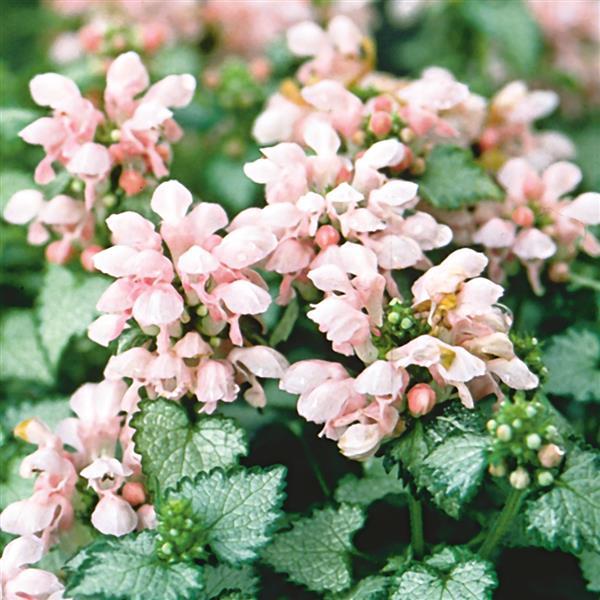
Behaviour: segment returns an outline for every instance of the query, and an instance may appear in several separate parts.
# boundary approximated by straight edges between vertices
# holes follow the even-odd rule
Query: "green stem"
[[[490,530],[479,551],[480,556],[485,559],[490,559],[510,527],[511,523],[518,512],[522,502],[527,493],[526,490],[519,490],[512,488],[508,496],[504,506]]]
[[[588,288],[593,290],[600,291],[600,283],[593,279],[580,275],[576,273],[569,273],[569,281],[574,283],[582,287]]]
[[[296,426],[298,422],[292,422],[290,425],[290,429],[299,440],[304,450],[307,459],[319,484],[324,495],[327,497],[331,497],[331,490],[327,484],[321,469],[310,448],[303,435],[301,426]]]
[[[420,501],[416,499],[414,495],[409,492],[408,497],[408,503],[411,532],[411,544],[413,552],[415,558],[419,560],[424,556],[424,544],[423,523],[422,506]]]

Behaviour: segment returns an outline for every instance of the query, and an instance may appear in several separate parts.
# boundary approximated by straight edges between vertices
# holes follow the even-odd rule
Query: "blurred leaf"
[[[204,167],[204,178],[212,196],[220,199],[231,212],[235,214],[252,205],[258,189],[257,185],[245,176],[243,169],[244,160],[236,160],[217,154],[207,161]]]
[[[426,164],[426,170],[423,176],[418,180],[420,196],[437,208],[452,210],[474,205],[481,200],[501,200],[502,192],[482,168],[475,161],[471,152],[455,146],[441,145],[435,147],[427,159]]]
[[[10,170],[0,172],[0,213],[3,213],[5,207],[13,194],[24,189],[35,189],[36,187],[31,175],[25,172]]]
[[[0,363],[0,379],[7,379],[14,378],[35,381],[46,384],[53,383],[53,376],[38,333],[33,311],[29,310],[14,310],[4,315],[0,324],[0,346],[2,350],[2,359]]]
[[[41,112],[28,109],[15,108],[11,107],[2,107],[0,110],[0,136],[8,140],[12,139],[17,137],[19,132],[25,127],[38,118],[42,116]]]
[[[259,580],[254,570],[251,565],[244,565],[238,568],[232,567],[224,564],[220,564],[216,566],[208,565],[204,566],[204,578],[205,588],[204,592],[208,599],[219,598],[224,591],[240,591],[243,598],[252,598],[256,596]]]
[[[38,299],[38,311],[40,322],[40,335],[52,368],[56,368],[60,359],[62,352],[72,336],[84,334],[89,325],[97,314],[96,303],[109,284],[109,279],[96,275],[87,275],[78,278],[65,267],[49,264],[46,273],[41,293]]]
[[[462,12],[475,29],[486,36],[487,45],[497,47],[501,54],[510,64],[517,73],[524,74],[530,74],[534,72],[538,62],[542,48],[541,33],[537,24],[524,2],[520,0],[486,1],[464,1],[460,5]]]
[[[600,592],[600,552],[584,551],[580,557],[580,565],[584,576],[588,582],[587,589],[592,592]]]
[[[552,337],[544,354],[544,362],[549,372],[549,376],[544,388],[546,392],[560,396],[572,396],[575,400],[582,401],[600,402],[600,336],[596,333],[586,329],[570,328],[563,334]]]

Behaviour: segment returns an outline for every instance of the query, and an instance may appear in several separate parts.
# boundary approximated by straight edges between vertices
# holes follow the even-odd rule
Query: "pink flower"
[[[64,587],[55,575],[46,571],[29,567],[29,565],[38,562],[44,554],[44,545],[39,537],[27,535],[13,540],[5,546],[0,562],[0,577],[2,597],[8,600],[16,600],[22,598],[33,598],[41,600],[62,600]]]

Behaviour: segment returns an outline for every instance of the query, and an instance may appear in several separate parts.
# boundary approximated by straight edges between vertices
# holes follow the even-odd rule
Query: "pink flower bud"
[[[167,36],[166,26],[161,23],[151,23],[143,25],[142,32],[142,45],[145,51],[151,53],[159,49],[163,45],[166,40]]]
[[[377,136],[381,137],[386,135],[391,131],[393,123],[391,115],[387,112],[377,111],[372,114],[370,121],[369,126],[372,132]]]
[[[85,51],[92,53],[99,51],[103,38],[102,32],[94,25],[90,24],[81,28],[79,32],[79,40]]]
[[[537,174],[533,173],[528,173],[525,179],[523,187],[523,192],[525,196],[529,199],[536,199],[540,197],[543,193],[544,189],[544,185],[541,179]]]
[[[563,261],[554,263],[550,266],[549,273],[549,277],[552,281],[560,283],[568,281],[570,273],[568,264]]]
[[[533,212],[529,207],[525,206],[518,206],[513,212],[511,216],[514,223],[522,227],[530,227],[534,224],[535,216]]]
[[[421,383],[412,387],[407,395],[408,399],[408,407],[410,414],[416,417],[425,415],[433,409],[436,403],[436,395],[434,390],[427,384]]]
[[[480,145],[483,151],[488,150],[493,148],[497,146],[500,140],[499,134],[496,129],[492,128],[487,128],[483,133],[480,139]]]
[[[94,245],[86,248],[81,254],[80,261],[83,267],[87,271],[92,272],[96,270],[93,261],[93,257],[99,252],[103,250],[100,246]]]
[[[337,175],[336,181],[336,185],[340,185],[342,183],[346,182],[350,182],[352,178],[352,172],[348,169],[346,167],[342,166],[339,171]]]
[[[390,98],[386,96],[380,96],[375,99],[374,108],[376,111],[391,112],[393,107],[392,102]]]
[[[546,468],[553,468],[558,466],[562,462],[565,451],[555,444],[549,444],[542,446],[538,452],[538,458],[542,466]]]
[[[123,171],[119,179],[119,184],[128,196],[132,196],[141,192],[146,187],[146,182],[143,176],[137,171],[128,169]]]
[[[121,493],[122,497],[132,506],[137,506],[143,504],[146,498],[144,487],[142,483],[136,482],[127,482],[124,486]]]
[[[403,160],[399,163],[390,167],[391,173],[399,173],[409,168],[412,164],[414,160],[414,155],[410,147],[405,146],[404,156]]]
[[[317,231],[315,237],[316,242],[319,247],[324,250],[326,248],[332,245],[335,245],[339,242],[340,238],[339,232],[331,225],[322,225]]]
[[[48,262],[59,265],[63,265],[69,261],[73,254],[74,250],[70,243],[63,240],[55,241],[48,245],[45,252]]]
[[[259,57],[261,58],[256,58],[251,61],[249,67],[250,71],[254,78],[260,82],[263,82],[267,80],[271,73],[271,65],[269,61],[263,57]]]

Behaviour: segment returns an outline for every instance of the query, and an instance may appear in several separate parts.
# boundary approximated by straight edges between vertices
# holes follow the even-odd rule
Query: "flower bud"
[[[554,482],[554,478],[551,472],[547,471],[541,471],[537,476],[537,480],[539,485],[546,487],[550,485]]]
[[[555,444],[545,444],[538,452],[538,458],[541,465],[547,468],[553,468],[558,466],[562,462],[565,451]]]
[[[132,506],[137,506],[143,504],[146,498],[143,484],[138,482],[127,482],[123,487],[121,494],[124,499]]]
[[[535,199],[540,198],[544,191],[544,184],[541,178],[537,174],[533,173],[528,173],[525,179],[523,187],[523,191],[525,195],[528,199]]]
[[[529,207],[525,206],[518,206],[513,212],[511,216],[514,223],[522,227],[530,227],[534,224],[535,220],[535,216],[533,212]]]
[[[497,422],[493,419],[491,419],[487,421],[486,425],[487,431],[491,433],[495,432],[497,426]]]
[[[397,324],[400,320],[401,318],[399,314],[395,312],[392,312],[387,315],[387,321],[392,324]]]
[[[146,182],[142,174],[134,170],[129,169],[123,171],[119,179],[119,185],[129,197],[135,195],[141,192],[146,186]]]
[[[63,265],[68,262],[73,255],[74,251],[73,246],[67,241],[61,240],[59,241],[55,241],[49,244],[46,248],[45,254],[48,262],[59,265]]]
[[[375,111],[371,116],[369,124],[370,129],[376,136],[381,137],[385,136],[391,131],[393,124],[391,115],[387,112],[379,111]]]
[[[549,271],[549,278],[554,282],[560,283],[565,282],[569,280],[570,273],[569,266],[566,262],[560,261],[562,262],[556,262],[551,265]]]
[[[536,433],[530,433],[526,438],[526,444],[529,449],[536,450],[541,447],[541,437]]]
[[[532,418],[537,414],[537,409],[532,405],[528,405],[526,408],[526,413],[527,417]]]
[[[92,272],[96,270],[93,261],[93,257],[103,249],[100,246],[95,245],[85,248],[82,252],[80,257],[80,261],[83,267],[87,271]]]
[[[388,113],[392,111],[393,106],[390,98],[386,96],[380,96],[375,99],[374,104],[374,109],[377,111],[383,111]]]
[[[503,424],[497,427],[496,434],[497,438],[504,442],[509,442],[512,438],[512,430],[510,426],[505,424]]]
[[[318,246],[322,249],[324,249],[330,246],[335,245],[339,242],[340,238],[339,232],[331,225],[322,225],[317,231],[315,236],[315,240]]]
[[[409,411],[413,416],[418,417],[426,414],[432,410],[436,403],[436,395],[434,390],[428,384],[420,383],[412,387],[407,394]]]
[[[480,138],[480,144],[481,148],[485,151],[495,147],[499,144],[500,138],[497,130],[493,128],[487,128],[482,134]]]
[[[509,477],[509,481],[512,487],[518,490],[522,490],[528,487],[530,481],[530,477],[527,471],[523,467],[519,467],[511,473]]]
[[[504,463],[499,463],[501,464],[490,464],[488,470],[490,474],[494,477],[501,477],[505,476],[507,471],[506,467]]]
[[[522,423],[521,419],[517,419],[519,418],[512,420],[512,424],[511,424],[514,429],[519,429],[522,427]]]

